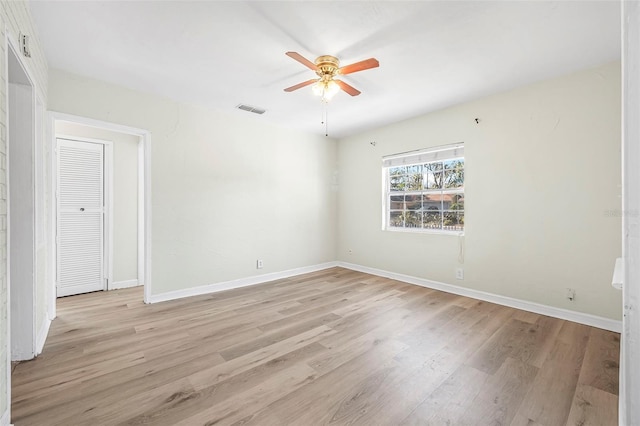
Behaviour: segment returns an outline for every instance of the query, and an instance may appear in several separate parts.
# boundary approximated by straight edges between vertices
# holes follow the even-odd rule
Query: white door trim
[[[31,74],[24,62],[20,52],[19,45],[7,28],[6,22],[2,21],[2,29],[5,36],[4,51],[5,91],[6,95],[4,105],[6,113],[6,133],[7,137],[6,152],[6,178],[5,195],[7,200],[6,209],[7,214],[6,229],[7,240],[6,245],[6,307],[7,311],[6,334],[6,365],[0,367],[6,369],[6,383],[0,385],[5,389],[5,402],[6,410],[0,414],[0,424],[9,424],[11,417],[11,401],[12,397],[11,386],[11,360],[16,356],[11,348],[14,337],[11,332],[12,322],[10,269],[11,265],[10,254],[11,250],[9,237],[10,231],[10,208],[9,191],[10,187],[9,170],[9,142],[8,138],[10,130],[8,117],[10,112],[9,101],[9,57],[10,53],[15,56],[19,65],[26,76],[32,88],[32,106],[35,120],[35,111],[37,87]],[[36,307],[35,288],[33,287],[31,300],[26,302],[31,306],[30,313],[33,317],[33,325],[32,336],[21,336],[31,340],[33,349],[32,357],[36,355],[36,336],[35,311]],[[34,211],[34,223],[37,218]],[[35,143],[35,134],[32,142]]]
[[[103,220],[103,241],[104,275],[105,281],[103,286],[103,290],[109,290],[113,282],[113,188],[113,145],[112,141],[59,134],[55,137],[54,148],[55,156],[57,160],[58,139],[73,141],[104,145],[104,158],[103,171],[104,185],[103,202],[105,209]],[[58,227],[57,220],[57,189],[56,192],[56,236]],[[56,186],[58,178],[58,171],[56,167]],[[55,243],[57,251],[57,240]],[[55,266],[57,272],[57,262]]]
[[[146,130],[75,115],[58,112],[50,111],[50,120],[51,132],[55,144],[55,121],[64,121],[137,136],[140,138],[139,147],[139,166],[138,198],[139,202],[138,217],[138,282],[144,284],[144,303],[150,303],[152,291],[151,262],[151,160],[151,133]],[[57,259],[53,259],[53,268]],[[57,175],[55,169],[52,174]]]
[[[8,227],[8,210],[9,206],[7,201],[7,208],[6,238],[7,242],[6,247],[6,261],[5,265],[6,271],[6,290],[7,328],[5,337],[6,339],[5,347],[6,353],[6,365],[0,367],[5,368],[6,384],[4,384],[5,398],[5,411],[0,414],[0,425],[9,424],[11,417],[11,403],[12,395],[11,391],[12,387],[11,380],[11,316],[10,311],[11,307],[10,288],[10,253]],[[5,116],[6,133],[8,136],[9,128],[8,117],[9,107],[8,90],[9,86],[8,79],[9,71],[8,67],[9,51],[9,38],[6,25],[2,19],[2,33],[6,35],[4,47],[5,53],[3,58],[4,62],[5,88],[5,100],[4,104]],[[8,170],[9,165],[7,160],[7,166],[5,172],[7,181],[6,182],[5,193],[8,200]],[[5,157],[8,158],[8,150]],[[8,142],[6,146],[8,149]]]
[[[34,279],[29,302],[25,300],[24,307],[30,307],[25,311],[25,315],[31,315],[32,328],[30,336],[13,336],[11,332],[12,323],[11,318],[11,271],[11,240],[10,190],[11,186],[10,177],[10,167],[11,163],[10,148],[11,143],[9,139],[11,132],[9,120],[7,119],[6,128],[7,139],[6,184],[7,210],[7,300],[8,318],[7,325],[9,329],[7,342],[8,346],[9,372],[11,359],[32,359],[36,354],[36,336],[35,311],[36,307],[35,292],[35,281]],[[8,119],[10,113],[9,96],[9,53],[15,57],[31,88],[31,102],[33,117],[35,121],[36,86],[20,54],[19,44],[14,40],[13,36],[5,31],[6,37],[5,63],[7,77],[6,82],[6,109]],[[12,348],[14,340],[22,339],[24,341],[18,345],[24,349],[17,353],[13,353]],[[35,145],[35,129],[32,122],[32,133],[31,143]],[[33,265],[36,265],[35,252],[35,238],[32,243],[34,255]],[[34,212],[33,231],[35,237],[35,210]],[[35,205],[35,198],[32,203]],[[35,187],[31,189],[35,192]]]
[[[5,409],[4,413],[0,413],[0,421],[2,425],[9,423],[11,418],[11,360],[12,356],[11,349],[11,316],[10,311],[11,307],[10,286],[10,255],[8,221],[9,207],[7,199],[7,211],[6,238],[7,242],[6,247],[6,261],[5,265],[6,271],[6,289],[7,328],[5,337],[6,339],[6,365],[0,367],[6,369],[6,384],[4,384],[5,398]],[[9,107],[8,90],[9,86],[8,79],[9,71],[8,67],[9,51],[9,37],[6,25],[2,19],[2,32],[6,35],[4,47],[5,49],[4,59],[5,85],[5,100],[4,104],[5,116],[6,133],[8,136],[9,128],[8,117]],[[5,168],[6,180],[5,194],[8,200],[8,173],[8,169],[9,165],[7,160],[7,167]],[[8,149],[5,157],[8,158]],[[8,143],[5,144],[8,148]]]
[[[640,307],[638,303],[640,299],[640,217],[637,213],[640,209],[640,126],[639,122],[640,112],[640,80],[638,76],[640,69],[640,3],[633,1],[622,1],[622,122],[623,132],[622,155],[622,176],[623,198],[622,205],[624,270],[622,304],[623,311],[620,358],[619,425],[637,425],[640,421],[640,366],[638,362],[640,355]]]
[[[137,285],[144,284],[145,297],[144,295],[145,302],[149,303],[150,297],[150,282],[148,287],[145,278],[145,247],[151,247],[145,242],[145,223],[146,221],[144,213],[147,209],[145,206],[146,201],[145,196],[145,170],[148,170],[144,160],[151,155],[145,155],[145,144],[142,142],[138,144],[138,192],[137,205],[138,215],[137,228],[138,234],[137,239],[138,243],[137,266]]]

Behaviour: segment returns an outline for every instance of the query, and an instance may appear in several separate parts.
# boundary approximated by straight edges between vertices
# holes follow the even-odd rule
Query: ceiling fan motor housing
[[[336,57],[328,55],[324,55],[318,57],[315,61],[317,68],[316,72],[319,77],[323,77],[327,76],[331,77],[335,76],[339,67],[339,61]]]

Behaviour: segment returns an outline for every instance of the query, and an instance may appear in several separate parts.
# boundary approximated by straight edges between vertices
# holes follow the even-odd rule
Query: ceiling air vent
[[[266,112],[266,110],[264,109],[248,105],[242,104],[240,104],[235,107],[238,108],[238,109],[258,114],[262,114]]]

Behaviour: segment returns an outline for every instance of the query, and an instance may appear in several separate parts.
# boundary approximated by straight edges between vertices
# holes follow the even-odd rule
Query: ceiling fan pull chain
[[[321,121],[321,125],[325,125],[325,136],[328,136],[328,103],[325,101],[322,102],[323,105]]]
[[[328,137],[328,103],[326,102],[324,102],[324,106],[325,118],[324,123],[325,121],[325,136]]]

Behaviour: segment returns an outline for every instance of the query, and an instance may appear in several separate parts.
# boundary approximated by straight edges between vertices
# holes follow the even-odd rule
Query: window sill
[[[433,229],[409,228],[411,229],[405,228],[392,228],[383,228],[382,231],[396,232],[400,233],[421,234],[432,234],[441,235],[460,236],[464,236],[464,231],[435,230]]]

